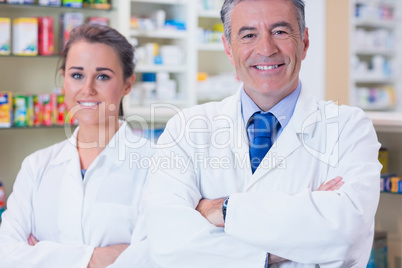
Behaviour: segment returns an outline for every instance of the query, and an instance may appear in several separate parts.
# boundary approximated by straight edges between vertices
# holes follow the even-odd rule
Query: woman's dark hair
[[[125,80],[131,76],[134,72],[135,65],[134,60],[134,47],[129,43],[125,37],[116,30],[110,27],[102,25],[94,24],[85,24],[78,26],[71,31],[69,38],[61,54],[60,63],[60,69],[65,71],[66,64],[66,60],[71,47],[73,44],[79,41],[84,41],[90,43],[99,43],[107,45],[113,48],[116,52],[119,58],[123,72],[123,79]],[[120,103],[119,116],[123,116],[122,103]]]

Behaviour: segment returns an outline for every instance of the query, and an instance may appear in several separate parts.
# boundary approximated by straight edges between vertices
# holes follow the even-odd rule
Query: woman
[[[149,143],[140,137],[134,136],[126,122],[119,121],[118,117],[122,98],[130,92],[134,79],[133,48],[122,35],[112,28],[96,25],[82,25],[73,30],[62,55],[61,71],[64,78],[65,99],[70,110],[78,120],[79,125],[71,138],[32,154],[24,160],[8,202],[8,209],[3,215],[0,231],[0,267],[105,267],[113,263],[119,267],[148,267],[145,241],[130,244],[132,232],[143,232],[138,229],[138,218],[141,195],[147,173],[147,169],[130,162],[131,156],[151,157],[152,151]]]

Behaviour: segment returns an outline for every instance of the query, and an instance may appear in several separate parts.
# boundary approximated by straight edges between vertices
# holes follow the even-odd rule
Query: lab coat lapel
[[[264,158],[262,162],[253,175],[246,187],[246,191],[261,178],[265,178],[269,173],[275,169],[286,165],[286,158],[290,156],[295,150],[302,148],[302,143],[300,140],[301,135],[306,135],[311,136],[314,132],[315,127],[310,125],[307,127],[305,123],[311,120],[316,122],[315,118],[317,117],[317,103],[316,99],[305,92],[301,90],[293,115],[288,124]]]
[[[83,198],[84,194],[79,157],[76,147],[77,142],[76,138],[78,131],[78,127],[72,136],[67,141],[64,147],[56,158],[52,162],[53,165],[64,165],[66,168],[65,172],[55,179],[61,180],[60,185],[63,190],[60,193],[58,222],[59,228],[63,231],[59,233],[62,234],[61,241],[68,242],[81,241],[84,243],[82,228],[82,222]],[[63,163],[68,161],[68,165]]]

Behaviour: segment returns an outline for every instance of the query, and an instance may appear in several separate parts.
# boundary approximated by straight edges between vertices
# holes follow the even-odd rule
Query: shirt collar
[[[282,129],[285,128],[293,114],[296,105],[301,89],[301,81],[299,81],[297,88],[293,92],[283,99],[268,111],[266,113],[270,112],[277,118],[280,124]],[[260,112],[264,113],[246,93],[244,89],[244,84],[241,90],[241,101],[242,113],[243,121],[246,127],[247,127],[249,121],[252,115],[256,112]]]

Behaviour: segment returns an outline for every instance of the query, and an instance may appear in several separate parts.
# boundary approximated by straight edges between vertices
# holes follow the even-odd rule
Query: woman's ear
[[[123,94],[125,95],[129,94],[131,90],[136,77],[134,73],[133,75],[127,78],[125,82],[125,86]]]

